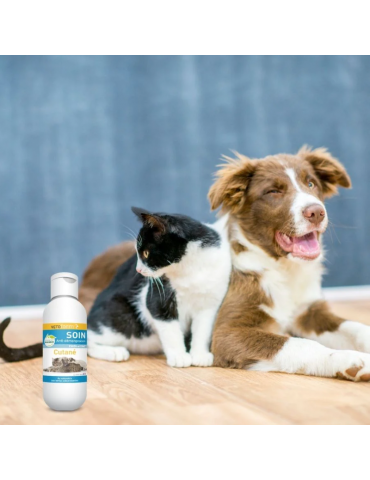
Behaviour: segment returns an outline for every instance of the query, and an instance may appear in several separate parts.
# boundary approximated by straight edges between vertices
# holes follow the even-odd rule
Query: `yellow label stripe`
[[[87,324],[85,323],[46,323],[44,324],[43,325],[43,330],[86,330],[87,328]]]

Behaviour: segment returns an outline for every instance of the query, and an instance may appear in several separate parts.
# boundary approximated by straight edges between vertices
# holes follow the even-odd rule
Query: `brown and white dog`
[[[215,326],[212,345],[216,366],[242,368],[265,371],[276,371],[366,381],[370,379],[370,327],[343,319],[331,313],[322,296],[321,281],[323,270],[323,257],[321,238],[329,223],[323,201],[337,192],[337,186],[348,188],[352,185],[343,166],[324,149],[311,150],[304,146],[296,155],[279,154],[256,160],[237,154],[235,159],[230,159],[217,173],[218,178],[210,190],[209,197],[213,209],[221,208],[221,212],[229,215],[228,225],[233,259],[233,269],[228,292],[219,311]]]

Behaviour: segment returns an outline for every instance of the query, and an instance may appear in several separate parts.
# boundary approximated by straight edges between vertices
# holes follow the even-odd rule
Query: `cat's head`
[[[52,366],[57,367],[59,367],[63,365],[62,361],[60,357],[57,357],[52,359]]]
[[[152,213],[143,209],[132,207],[132,210],[142,223],[137,239],[137,271],[145,276],[155,277],[159,277],[166,273],[173,264],[179,263],[186,251],[188,242],[186,232],[186,224],[188,217],[177,215],[171,215],[159,213]]]

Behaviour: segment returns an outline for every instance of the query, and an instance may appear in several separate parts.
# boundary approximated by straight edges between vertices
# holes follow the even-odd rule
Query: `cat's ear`
[[[141,222],[144,222],[144,216],[142,215],[150,215],[150,212],[144,209],[139,208],[135,207],[131,207],[132,212],[136,215]]]
[[[159,216],[158,216],[154,214],[147,213],[143,213],[142,215],[144,224],[150,226],[154,232],[156,236],[161,236],[165,234],[167,229],[166,227],[167,227],[165,220]]]
[[[165,220],[160,216],[149,212],[149,211],[135,207],[131,207],[131,209],[137,216],[141,220],[144,225],[148,225],[154,230],[157,235],[162,235],[166,232],[167,228],[167,224]]]

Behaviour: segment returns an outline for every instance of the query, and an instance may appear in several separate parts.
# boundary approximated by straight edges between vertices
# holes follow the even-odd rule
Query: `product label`
[[[43,325],[43,381],[50,383],[75,383],[87,381],[87,323],[49,323]]]

